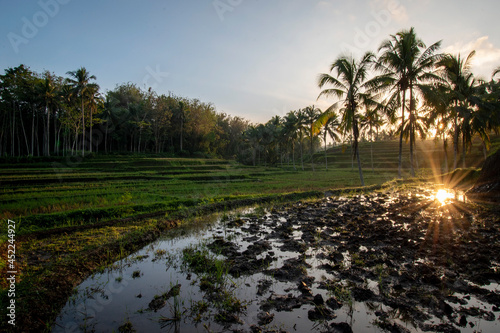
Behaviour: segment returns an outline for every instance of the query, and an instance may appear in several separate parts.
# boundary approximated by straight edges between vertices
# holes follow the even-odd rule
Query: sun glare
[[[439,189],[435,195],[435,199],[439,201],[442,205],[446,204],[448,200],[449,200],[455,197],[454,196],[453,193],[450,192],[445,189]]]

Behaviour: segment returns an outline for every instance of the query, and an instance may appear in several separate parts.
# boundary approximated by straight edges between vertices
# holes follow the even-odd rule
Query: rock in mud
[[[266,325],[272,322],[274,318],[274,314],[270,314],[269,312],[262,312],[257,315],[258,320],[258,324],[262,326],[265,325]]]
[[[325,320],[331,320],[335,318],[336,318],[336,316],[331,310],[326,307],[322,305],[320,306],[316,306],[312,309],[308,311],[308,319],[312,321]]]
[[[346,322],[343,322],[339,323],[334,323],[330,324],[331,331],[329,332],[334,333],[353,333],[351,326],[347,323]]]
[[[332,310],[336,310],[341,308],[342,307],[342,303],[341,303],[337,300],[335,298],[331,297],[326,302],[326,303]]]
[[[254,243],[249,246],[248,247],[242,254],[245,256],[256,256],[264,252],[272,249],[271,244],[267,241],[262,240]]]
[[[384,331],[392,333],[410,333],[411,331],[400,325],[395,323],[382,322],[377,325],[381,328],[385,330]]]
[[[258,282],[257,289],[257,295],[262,296],[271,287],[272,283],[270,280],[261,280]]]
[[[280,281],[297,281],[302,279],[306,276],[307,268],[311,266],[305,262],[302,258],[292,258],[286,260],[281,268],[268,270],[264,272],[275,277],[274,278]]]
[[[371,290],[359,287],[354,287],[354,289],[352,291],[352,295],[356,301],[360,301],[364,302],[370,300],[372,300],[376,298],[376,296],[372,290],[371,292]]]
[[[324,304],[325,302],[322,295],[320,294],[316,294],[314,297],[314,304],[320,306]]]
[[[153,300],[148,304],[148,309],[152,311],[156,312],[160,309],[164,307],[166,303],[166,300],[162,298],[164,297],[159,296],[155,296]]]
[[[268,312],[269,310],[274,309],[277,311],[292,311],[293,309],[300,308],[304,304],[309,303],[310,299],[305,297],[295,297],[291,294],[285,295],[276,294],[272,294],[268,299],[261,304],[261,310]]]
[[[157,312],[157,311],[165,306],[166,302],[169,298],[178,296],[180,292],[181,284],[176,284],[178,285],[173,286],[170,290],[162,295],[158,296],[158,295],[154,297],[152,301],[148,304],[148,309],[152,311]]]

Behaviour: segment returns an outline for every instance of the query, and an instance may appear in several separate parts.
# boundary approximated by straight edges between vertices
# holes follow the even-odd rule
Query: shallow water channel
[[[483,236],[480,230],[476,230],[477,216],[462,209],[445,209],[433,199],[428,190],[401,195],[393,193],[326,198],[320,201],[289,204],[267,210],[261,208],[240,210],[196,218],[169,232],[160,239],[83,282],[69,300],[57,319],[53,332],[118,332],[280,332],[420,332],[425,331],[466,332],[500,332],[499,311],[500,292],[497,279],[498,260],[489,257],[487,272],[473,281],[470,270],[458,268],[465,265],[463,254],[459,253],[461,246],[476,242],[476,238],[463,235],[465,231]],[[441,252],[450,251],[451,245],[456,255],[443,258]],[[445,237],[436,248],[436,238]],[[430,231],[442,228],[439,236]],[[450,220],[456,222],[451,226],[444,226]],[[209,272],[202,269],[204,259]],[[442,230],[450,230],[450,236]]]

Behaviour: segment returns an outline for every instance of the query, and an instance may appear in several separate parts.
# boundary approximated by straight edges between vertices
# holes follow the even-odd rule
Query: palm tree
[[[409,94],[409,100],[413,102],[414,94],[418,91],[430,81],[435,80],[439,80],[439,77],[432,72],[436,62],[441,56],[434,53],[440,48],[441,41],[435,43],[428,47],[416,35],[413,27],[409,30],[402,30],[395,35],[391,35],[390,39],[383,42],[379,48],[382,53],[379,58],[375,68],[383,73],[378,77],[378,81],[373,83],[372,87],[378,85],[377,89],[384,89],[389,90],[389,96],[386,101],[386,105],[392,107],[385,110],[390,111],[394,110],[394,106],[399,104],[401,108],[401,124],[405,124],[405,109],[407,106],[407,91]],[[399,146],[398,177],[402,178],[402,150],[403,132],[401,132]],[[410,137],[410,153],[411,175],[415,176],[413,156],[413,134]],[[409,129],[413,132],[413,119],[412,115],[415,110],[415,104],[410,102],[409,115]]]
[[[256,166],[256,162],[257,152],[259,152],[259,165],[260,163],[260,145],[262,138],[262,132],[260,128],[262,125],[256,126],[252,125],[245,131],[244,136],[244,140],[249,143],[250,146],[252,150],[252,162],[253,166]]]
[[[39,83],[38,88],[38,92],[42,103],[45,109],[46,115],[46,126],[44,134],[44,141],[43,152],[44,156],[50,156],[50,118],[51,112],[58,104],[58,99],[59,97],[55,83],[52,76],[48,71],[44,75],[44,79]]]
[[[107,93],[105,99],[104,106],[102,112],[102,118],[105,123],[104,143],[105,153],[108,153],[108,134],[110,126],[110,122],[112,122],[113,118],[113,114],[118,105],[118,101],[114,95]]]
[[[465,112],[467,101],[471,96],[466,94],[471,93],[470,85],[473,80],[473,75],[471,71],[471,61],[475,54],[475,51],[471,51],[466,59],[462,59],[460,54],[457,56],[446,54],[437,64],[441,71],[442,75],[446,80],[451,97],[450,102],[454,104],[452,111],[454,120],[453,125],[453,136],[454,156],[453,169],[457,169],[458,159],[458,143],[460,132],[460,124],[459,122],[461,115],[465,117],[467,112]],[[461,107],[462,112],[458,111]]]
[[[348,132],[352,132],[353,138],[353,153],[357,159],[358,168],[361,185],[364,186],[364,182],[358,146],[359,132],[359,116],[358,112],[360,107],[374,105],[375,103],[370,94],[365,91],[365,86],[369,70],[375,57],[373,53],[367,52],[357,63],[352,57],[346,56],[341,56],[332,63],[330,67],[330,72],[335,71],[336,77],[329,74],[320,74],[318,81],[318,85],[321,89],[328,84],[334,87],[325,89],[319,94],[318,98],[322,96],[336,96],[342,100],[336,103],[342,103],[343,107],[339,110],[342,114],[341,122],[344,133]],[[335,104],[331,108],[335,108]]]
[[[82,141],[82,157],[84,157],[85,147],[85,121],[84,102],[85,96],[87,92],[91,87],[90,80],[94,80],[97,78],[93,75],[90,75],[88,71],[87,71],[85,67],[82,67],[75,71],[70,71],[66,73],[71,77],[67,80],[69,84],[71,84],[76,92],[80,97],[81,101],[82,123],[82,130],[83,134]]]
[[[451,110],[452,98],[447,85],[443,84],[435,84],[437,85],[430,86],[424,90],[424,106],[427,108],[429,116],[427,120],[427,125],[434,125],[436,129],[436,138],[441,137],[443,144],[444,161],[442,173],[448,173],[447,135],[450,130],[450,125],[454,119]]]
[[[371,162],[372,172],[374,171],[373,154],[374,128],[377,133],[378,138],[378,131],[380,127],[384,125],[384,121],[380,118],[379,108],[365,108],[365,114],[361,117],[360,128],[364,130],[370,139],[370,143]]]
[[[93,132],[92,134],[93,126],[93,114],[98,112],[98,108],[99,108],[103,106],[104,102],[102,97],[100,93],[99,92],[99,86],[96,84],[89,84],[89,88],[87,92],[88,99],[87,102],[89,107],[90,113],[90,122],[89,120],[90,128],[89,140],[90,142],[90,153],[92,153],[92,147],[94,143],[93,140]]]
[[[297,120],[296,126],[297,130],[297,135],[299,142],[300,148],[301,162],[301,166],[303,172],[304,170],[303,149],[304,130],[305,131],[306,129],[306,116],[303,110],[301,109],[300,109],[296,112]]]
[[[419,110],[414,107],[415,112],[411,114],[409,118],[399,127],[398,131],[402,132],[405,140],[409,140],[415,142],[415,134],[418,133],[421,138],[425,140],[429,126],[428,118],[429,118],[427,114],[420,114]],[[417,168],[418,170],[418,163],[414,149],[411,153],[414,161],[416,161]],[[418,101],[414,99],[413,101],[409,101],[409,103],[413,103],[414,105],[418,105]]]
[[[334,141],[340,140],[339,132],[338,132],[341,124],[339,120],[338,115],[334,110],[329,108],[323,113],[319,116],[314,125],[315,131],[320,131],[321,127],[322,129],[323,139],[324,143],[325,165],[325,169],[328,170],[327,147],[327,135]]]
[[[321,114],[322,113],[320,109],[316,108],[312,105],[307,107],[303,109],[303,113],[305,117],[304,121],[307,128],[307,134],[309,138],[310,144],[310,151],[312,170],[315,171],[314,168],[314,138],[318,133],[314,129],[314,125],[316,121]]]
[[[294,170],[296,170],[295,159],[295,144],[298,137],[298,118],[296,112],[291,111],[287,113],[284,119],[283,128],[283,134],[288,140],[291,144],[292,148],[292,161]]]

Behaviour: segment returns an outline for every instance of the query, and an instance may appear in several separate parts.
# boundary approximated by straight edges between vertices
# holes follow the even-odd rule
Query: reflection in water
[[[462,202],[466,202],[466,197],[464,191],[457,190],[453,189],[446,189],[442,188],[437,190],[437,191],[434,195],[434,200],[437,200],[442,206],[451,203],[453,200]]]
[[[463,332],[498,332],[499,321],[495,321],[495,307],[482,297],[487,294],[495,300],[499,297],[497,282],[482,286],[473,284],[476,271],[491,267],[486,277],[500,268],[500,258],[483,246],[470,242],[463,246],[463,235],[474,240],[471,224],[474,217],[451,202],[465,199],[462,192],[447,190],[437,191],[433,185],[399,192],[385,192],[349,197],[333,197],[318,201],[277,206],[267,212],[263,208],[257,213],[252,210],[227,212],[223,215],[202,216],[171,231],[167,235],[104,271],[91,277],[79,286],[57,319],[53,332],[84,331],[121,331],[128,322],[138,331],[156,332],[206,332],[253,331],[252,325],[269,318],[261,326],[273,332],[329,332],[346,325],[355,332],[386,332],[388,326],[393,331],[435,331],[440,328],[456,328],[459,318],[467,319],[468,325],[459,329]],[[215,307],[225,303],[205,289],[217,278],[209,279],[202,273],[189,270],[184,260],[187,248],[208,252],[207,260],[228,258],[233,268],[248,269],[246,274],[226,275],[228,288],[219,294],[229,295],[234,304],[240,301],[246,308],[234,318]],[[229,324],[217,320],[221,314],[235,321]],[[323,313],[328,314],[334,311],[334,318],[314,319]],[[178,296],[170,297],[172,288],[180,285]],[[469,264],[469,250],[476,254],[474,262]],[[254,270],[253,265],[260,262],[262,266]],[[454,267],[460,267],[460,273],[455,272]],[[446,317],[444,310],[453,313]]]
[[[435,195],[435,199],[437,200],[443,205],[449,202],[450,200],[450,199],[454,198],[454,194],[449,191],[445,189],[439,189]]]

